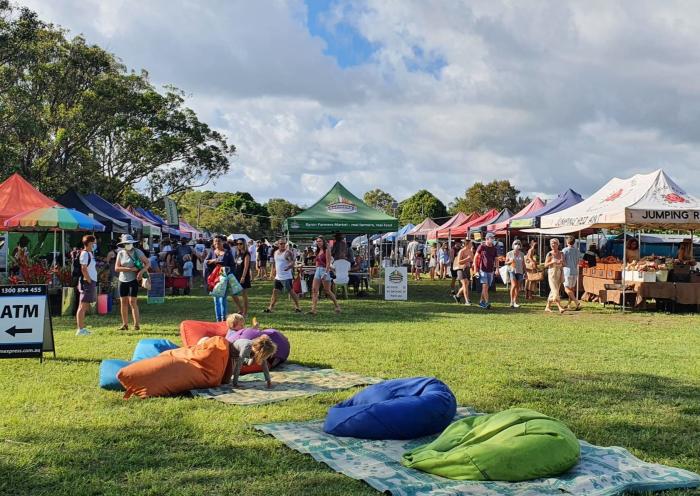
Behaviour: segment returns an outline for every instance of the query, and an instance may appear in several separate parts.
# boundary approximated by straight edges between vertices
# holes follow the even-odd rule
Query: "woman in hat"
[[[121,248],[117,254],[115,265],[115,270],[119,275],[120,312],[121,311],[122,326],[119,330],[128,330],[128,313],[130,307],[134,323],[134,330],[140,330],[140,318],[138,304],[137,300],[139,288],[144,274],[148,271],[149,265],[148,259],[142,251],[135,247],[136,242],[130,234],[123,234],[118,245]]]

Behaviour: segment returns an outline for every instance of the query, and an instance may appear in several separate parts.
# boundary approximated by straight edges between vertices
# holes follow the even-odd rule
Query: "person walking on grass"
[[[247,248],[249,253],[250,259],[250,274],[251,282],[254,280],[257,273],[257,249],[255,243],[252,239],[248,241],[248,246]]]
[[[430,278],[433,282],[435,280],[436,272],[438,265],[438,251],[437,244],[430,245],[430,251],[428,257],[428,263]]]
[[[415,261],[413,268],[414,281],[420,281],[422,273],[424,269],[425,260],[422,249],[419,249],[416,254]]]
[[[563,253],[559,248],[559,239],[553,238],[550,242],[551,251],[546,256],[544,265],[548,270],[548,280],[550,288],[550,292],[544,312],[552,312],[551,307],[552,302],[556,304],[560,313],[564,313],[565,309],[560,305],[560,294],[563,276],[563,269],[565,261]]]
[[[91,334],[85,327],[85,315],[91,304],[96,302],[97,294],[96,282],[97,278],[97,274],[95,258],[94,254],[96,249],[96,238],[92,235],[85,235],[82,239],[83,248],[80,253],[79,260],[81,273],[78,284],[79,298],[79,305],[76,315],[77,327],[76,336],[84,336]]]
[[[463,296],[465,300],[465,306],[471,305],[469,284],[470,280],[470,272],[474,257],[473,242],[469,239],[464,246],[457,253],[453,264],[453,268],[456,274],[456,278],[459,282],[460,288],[453,297],[456,303],[461,303],[460,296]]]
[[[495,272],[498,268],[497,251],[495,244],[495,235],[492,233],[487,233],[485,242],[480,245],[476,252],[476,265],[475,270],[477,270],[479,275],[479,281],[482,288],[479,306],[484,309],[488,309],[492,307],[489,301],[489,288],[493,285]]]
[[[575,245],[575,240],[573,236],[567,236],[566,241],[567,246],[563,250],[564,261],[563,274],[564,287],[569,299],[567,310],[572,302],[575,306],[574,310],[578,312],[581,308],[581,304],[577,297],[578,283],[579,264],[581,260],[581,255],[579,250]]]
[[[139,287],[144,275],[149,270],[149,262],[144,253],[139,249],[135,247],[136,241],[130,234],[123,234],[118,245],[121,248],[117,254],[115,269],[119,276],[120,311],[122,323],[122,327],[118,330],[128,330],[128,320],[129,308],[131,311],[135,330],[140,330],[140,316],[137,297],[138,297]]]
[[[512,250],[507,253],[505,263],[509,268],[509,272],[511,284],[510,293],[510,308],[519,308],[517,301],[522,282],[524,280],[525,268],[525,257],[522,251],[522,244],[519,240],[515,240],[512,245]]]
[[[292,288],[293,278],[294,256],[292,252],[287,247],[286,239],[280,239],[278,242],[278,248],[274,255],[274,262],[276,267],[274,284],[271,299],[269,305],[264,311],[266,313],[271,313],[274,309],[279,293],[288,293],[293,301],[295,312],[300,313],[299,300],[297,295]]]
[[[234,255],[234,274],[241,284],[243,291],[238,295],[233,295],[233,299],[236,304],[240,314],[247,318],[249,304],[247,291],[251,288],[251,258],[250,253],[244,238],[239,238],[236,242],[236,252]]]
[[[461,241],[455,241],[450,251],[450,257],[449,271],[451,278],[451,295],[455,295],[458,290],[457,288],[458,282],[457,272],[458,268],[458,255],[461,250],[462,246]]]
[[[537,281],[534,280],[535,275],[538,274],[537,245],[537,241],[533,239],[529,244],[529,248],[525,257],[526,275],[525,287],[526,291],[526,300],[533,300],[535,297],[535,289],[537,285]]]
[[[330,251],[324,238],[319,236],[316,240],[316,253],[315,262],[316,266],[312,286],[312,307],[309,314],[316,315],[320,288],[322,286],[327,296],[335,306],[335,312],[340,313],[340,308],[335,295],[331,289],[331,284],[330,269],[332,261]]]

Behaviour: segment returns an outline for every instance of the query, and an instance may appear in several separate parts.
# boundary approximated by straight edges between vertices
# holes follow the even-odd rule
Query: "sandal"
[[[294,311],[296,313],[300,313],[303,311],[299,308],[295,308]]]
[[[545,308],[544,312],[548,313],[552,313],[552,310],[548,308]]]
[[[128,325],[124,324],[125,325],[121,325],[123,326],[118,329],[121,331],[127,331],[128,329]]]
[[[138,331],[139,329],[140,331],[140,325],[135,325],[134,328],[134,330]]]
[[[270,308],[266,308],[262,311],[265,313],[272,313],[272,310]]]

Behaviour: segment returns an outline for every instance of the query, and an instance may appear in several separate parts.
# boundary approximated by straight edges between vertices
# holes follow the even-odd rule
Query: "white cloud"
[[[307,8],[299,1],[237,2],[32,0],[27,3],[45,19],[59,23],[118,54],[129,67],[147,68],[157,83],[173,83],[192,95],[188,102],[207,121],[224,132],[239,149],[230,174],[215,185],[217,189],[250,191],[256,198],[283,197],[309,205],[338,179],[358,194],[379,186],[400,199],[426,187],[447,203],[475,180],[509,179],[524,192],[538,191],[553,195],[570,187],[586,195],[615,175],[621,177],[662,167],[690,190],[699,194],[700,152],[700,52],[700,10],[693,1],[589,2],[403,1],[369,0],[335,6],[323,19],[330,30],[341,22],[353,26],[379,49],[362,65],[345,69],[324,53],[326,42],[310,35],[305,25]]]

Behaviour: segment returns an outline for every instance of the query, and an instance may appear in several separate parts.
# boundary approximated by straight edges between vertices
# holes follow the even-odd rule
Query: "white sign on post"
[[[408,276],[406,267],[389,267],[385,269],[385,300],[407,300]]]
[[[0,358],[26,358],[37,357],[41,358],[44,351],[54,351],[53,335],[48,306],[47,285],[23,285],[21,286],[0,286]]]

